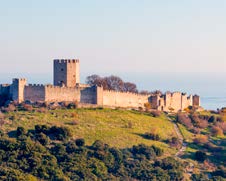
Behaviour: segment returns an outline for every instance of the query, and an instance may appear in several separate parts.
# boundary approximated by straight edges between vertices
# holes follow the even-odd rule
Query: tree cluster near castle
[[[60,59],[54,60],[54,85],[27,84],[27,80],[17,78],[13,80],[12,84],[4,84],[0,85],[0,95],[4,95],[10,99],[20,102],[28,101],[33,102],[72,102],[76,101],[82,104],[110,107],[135,108],[144,108],[144,106],[148,101],[153,109],[169,112],[175,112],[186,109],[191,106],[198,108],[200,105],[200,96],[194,95],[195,96],[183,94],[179,92],[169,93],[164,94],[158,93],[152,94],[154,93],[144,94],[138,93],[137,89],[135,84],[128,82],[123,82],[120,78],[113,76],[103,78],[92,76],[88,77],[88,84],[80,84],[80,68],[78,59]],[[98,80],[100,82],[94,82]],[[116,84],[121,86],[115,86]]]

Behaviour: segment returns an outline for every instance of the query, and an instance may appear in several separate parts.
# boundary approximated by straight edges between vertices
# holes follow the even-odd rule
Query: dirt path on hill
[[[187,148],[187,144],[184,140],[184,138],[178,126],[172,119],[168,117],[168,118],[174,125],[174,129],[180,142],[182,143],[182,146],[181,147],[175,155],[176,158],[181,159],[182,159],[181,157],[183,156]],[[189,166],[190,167],[186,168],[186,175],[187,173],[190,177],[191,176],[194,170],[194,164],[190,162],[189,161]]]

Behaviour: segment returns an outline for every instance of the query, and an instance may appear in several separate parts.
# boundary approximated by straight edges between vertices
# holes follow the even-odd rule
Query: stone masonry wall
[[[144,103],[147,103],[149,95],[144,95],[132,93],[127,92],[123,92],[109,91],[104,90],[103,93],[103,106],[121,107],[132,107],[136,108],[140,107],[144,107]]]
[[[0,96],[1,94],[8,95],[9,97],[10,85],[9,84],[0,84]]]
[[[54,85],[57,86],[75,87],[77,83],[80,83],[80,75],[79,60],[77,59],[58,59],[54,60]]]
[[[97,87],[95,86],[91,87],[90,87],[82,89],[81,90],[80,102],[83,103],[93,104],[97,104]],[[99,96],[101,96],[100,93]]]
[[[80,99],[80,89],[77,88],[61,87],[49,85],[48,85],[46,86],[45,87],[45,101],[48,102],[61,102],[66,101],[67,102],[79,101]]]
[[[43,85],[35,84],[31,85],[33,84],[29,84],[28,86],[25,86],[24,95],[24,101],[28,100],[33,102],[44,101],[45,101],[45,86]]]
[[[19,102],[23,102],[24,100],[24,90],[26,83],[26,79],[23,78],[19,79],[15,78],[17,79],[13,79],[13,82],[11,86],[10,87],[10,96],[11,96],[13,100],[15,100]]]

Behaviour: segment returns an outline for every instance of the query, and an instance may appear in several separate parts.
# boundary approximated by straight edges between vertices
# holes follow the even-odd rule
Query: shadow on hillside
[[[164,139],[156,140],[152,139],[148,136],[146,134],[136,133],[132,133],[132,134],[142,137],[144,139],[152,141],[157,141],[162,142],[168,144],[169,142],[169,140],[162,140]]]
[[[192,152],[184,152],[184,154],[179,158],[184,159],[190,159],[194,160],[194,153]]]
[[[16,135],[17,131],[16,130],[8,132],[8,136],[11,138],[16,138],[17,136]]]

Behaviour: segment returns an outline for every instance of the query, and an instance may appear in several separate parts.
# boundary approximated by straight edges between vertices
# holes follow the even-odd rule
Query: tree
[[[94,74],[95,75],[88,76],[86,79],[86,83],[92,86],[97,85],[97,86],[101,86],[105,87],[105,83],[103,78],[98,75]]]
[[[137,87],[136,84],[129,82],[124,82],[120,77],[112,75],[110,76],[105,77],[101,77],[98,75],[91,75],[86,78],[86,83],[92,86],[96,85],[97,86],[102,86],[104,90],[111,90],[125,92],[129,92],[138,93]]]
[[[143,91],[138,92],[143,95],[147,95],[152,94],[150,92],[146,90],[141,90]]]
[[[199,161],[203,162],[207,157],[205,152],[201,151],[197,151],[195,154],[195,158],[198,162]]]
[[[85,145],[85,140],[82,138],[78,139],[77,138],[75,142],[76,144],[76,145],[80,147]]]
[[[124,83],[121,78],[113,75],[110,75],[112,76],[106,77],[103,79],[106,81],[107,87],[109,90],[122,91],[123,91],[123,87]]]
[[[137,86],[133,83],[129,82],[125,82],[123,85],[123,91],[125,92],[129,92],[138,93]]]
[[[16,133],[17,137],[22,136],[20,135],[25,135],[26,133],[25,129],[22,127],[18,127]]]

